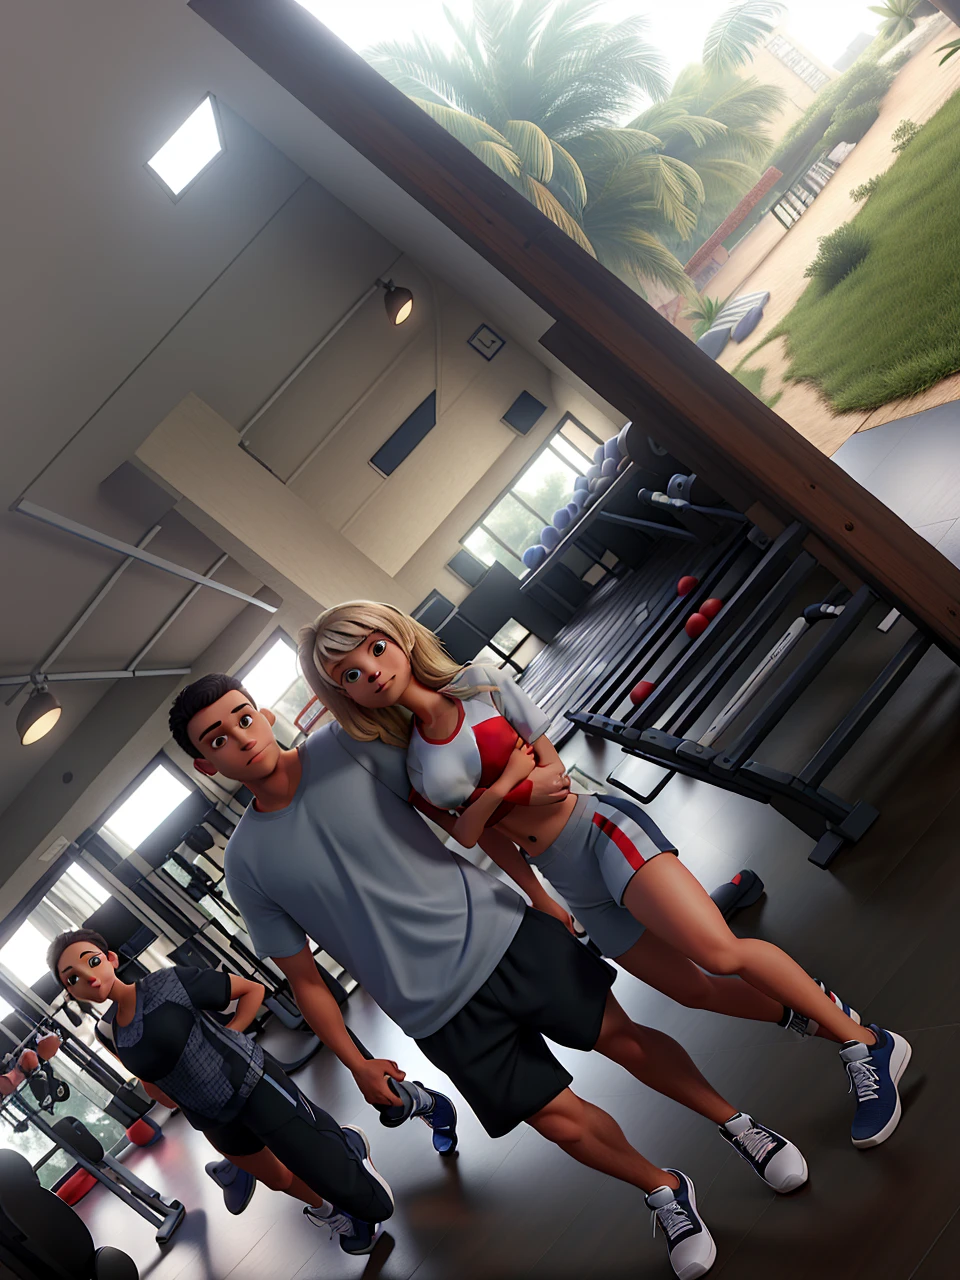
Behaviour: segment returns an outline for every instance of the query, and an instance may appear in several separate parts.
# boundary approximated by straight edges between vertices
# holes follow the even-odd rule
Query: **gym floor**
[[[904,1120],[890,1142],[873,1151],[855,1151],[848,1138],[852,1104],[834,1045],[798,1039],[780,1029],[682,1009],[623,973],[614,990],[631,1015],[677,1036],[721,1092],[797,1141],[810,1165],[809,1185],[790,1197],[776,1197],[723,1144],[710,1125],[647,1090],[600,1057],[560,1050],[580,1093],[610,1110],[636,1145],[657,1161],[679,1166],[695,1178],[699,1203],[718,1243],[717,1277],[805,1279],[815,1270],[826,1280],[941,1280],[955,1274],[960,1241],[960,1103],[955,1083],[960,1047],[960,868],[955,855],[960,809],[960,671],[931,651],[830,785],[841,794],[875,800],[883,817],[825,873],[806,861],[812,841],[769,808],[677,776],[649,808],[708,889],[748,866],[766,881],[767,897],[736,919],[737,930],[776,941],[869,1017],[908,1035],[915,1053],[903,1083]],[[332,1054],[321,1052],[298,1077],[303,1088],[343,1122],[361,1123],[373,1139],[375,1162],[394,1188],[398,1209],[370,1260],[348,1258],[302,1217],[295,1202],[260,1187],[244,1216],[230,1219],[202,1166],[214,1153],[179,1115],[168,1123],[164,1142],[131,1156],[131,1168],[189,1210],[173,1244],[160,1253],[148,1225],[98,1188],[80,1206],[97,1242],[120,1244],[135,1257],[145,1280],[324,1280],[335,1277],[434,1280],[529,1277],[538,1280],[616,1280],[671,1275],[662,1240],[653,1240],[640,1193],[581,1167],[523,1127],[500,1141],[488,1140],[467,1108],[461,1109],[460,1156],[449,1162],[436,1157],[422,1124],[384,1131]],[[851,438],[836,459],[916,527],[960,556],[960,415],[947,406]],[[348,1004],[348,1021],[375,1053],[397,1059],[410,1076],[444,1087],[436,1072],[361,991]],[[616,749],[575,737],[563,756],[600,782],[624,759]]]

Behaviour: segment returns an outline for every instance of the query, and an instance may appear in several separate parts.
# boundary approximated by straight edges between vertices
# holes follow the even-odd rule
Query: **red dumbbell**
[[[680,578],[677,584],[677,594],[682,597],[687,595],[699,585],[699,578],[687,575]]]
[[[707,628],[709,624],[709,619],[702,613],[696,612],[687,619],[685,626],[685,631],[688,637],[693,640],[697,639]]]
[[[721,610],[724,602],[717,598],[709,598],[700,605],[699,612],[709,620],[713,620]]]
[[[629,694],[630,700],[634,705],[639,705],[648,697],[655,687],[655,683],[648,680],[642,680],[635,685]]]

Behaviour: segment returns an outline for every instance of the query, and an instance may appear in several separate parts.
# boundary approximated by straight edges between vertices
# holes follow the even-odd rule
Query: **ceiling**
[[[0,430],[0,582],[4,611],[0,640],[0,675],[31,669],[50,651],[119,562],[117,556],[10,511],[23,496],[129,542],[160,522],[151,550],[204,572],[218,557],[218,548],[173,508],[173,501],[126,462],[157,423],[189,391],[194,390],[238,426],[363,289],[404,250],[482,308],[501,329],[533,351],[550,318],[421,207],[364,160],[178,0],[32,0],[7,12],[0,56],[0,93],[7,127],[0,138],[0,173],[3,179],[4,290],[0,294],[0,378],[5,392]],[[125,666],[190,588],[183,581],[135,564],[55,664],[69,670]],[[219,98],[227,151],[176,204],[144,169],[145,162],[210,90]],[[0,813],[18,796],[110,688],[101,682],[56,686],[65,711],[57,730],[29,749],[19,746],[13,723],[20,704],[0,708]],[[145,665],[189,665],[243,608],[229,597],[203,588],[151,652]],[[261,585],[230,561],[218,576],[249,593]]]

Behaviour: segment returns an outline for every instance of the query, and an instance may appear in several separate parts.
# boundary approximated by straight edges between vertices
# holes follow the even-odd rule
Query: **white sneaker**
[[[788,1193],[803,1185],[808,1180],[808,1169],[804,1158],[798,1148],[781,1135],[744,1113],[740,1112],[719,1128],[720,1134],[771,1188],[780,1193]]]
[[[678,1179],[680,1186],[676,1191],[666,1186],[656,1189],[645,1197],[647,1206],[651,1209],[654,1233],[659,1225],[666,1239],[670,1261],[678,1280],[694,1280],[705,1275],[712,1267],[716,1257],[716,1245],[705,1224],[698,1214],[693,1183],[680,1170],[668,1169]]]

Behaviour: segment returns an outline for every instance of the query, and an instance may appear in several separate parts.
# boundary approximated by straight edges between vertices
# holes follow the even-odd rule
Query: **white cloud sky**
[[[416,31],[441,40],[444,27],[441,0],[354,0],[345,4],[342,0],[298,0],[359,52],[380,40],[402,38]],[[603,0],[602,17],[616,21],[640,11],[650,18],[650,37],[666,56],[674,74],[689,62],[698,60],[703,38],[713,20],[731,5],[731,0]],[[821,59],[832,65],[859,32],[874,33],[880,20],[863,0],[797,0],[789,4],[784,26]],[[458,14],[466,16],[472,10],[472,0],[449,0],[449,6]]]

